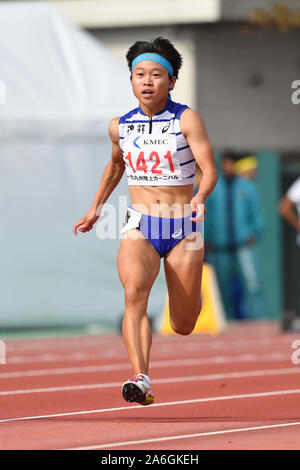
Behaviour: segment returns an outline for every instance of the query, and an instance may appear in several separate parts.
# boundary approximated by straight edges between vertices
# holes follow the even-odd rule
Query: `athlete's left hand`
[[[190,218],[194,222],[204,222],[205,214],[206,214],[205,201],[199,196],[196,195],[192,198],[191,203],[192,213],[196,212],[196,216]]]

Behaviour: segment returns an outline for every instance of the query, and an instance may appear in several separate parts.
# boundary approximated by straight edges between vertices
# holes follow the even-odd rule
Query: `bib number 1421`
[[[146,174],[148,170],[149,171],[154,174],[162,174],[162,169],[158,168],[161,162],[158,152],[152,151],[149,156],[149,162],[153,160],[153,165],[149,169],[144,156],[144,152],[142,150],[138,156],[136,163],[136,169],[134,167],[132,162],[131,151],[124,157],[128,162],[133,172],[136,173],[136,170],[142,171]],[[169,167],[172,174],[175,170],[172,160],[171,151],[169,151],[162,157],[168,161]]]

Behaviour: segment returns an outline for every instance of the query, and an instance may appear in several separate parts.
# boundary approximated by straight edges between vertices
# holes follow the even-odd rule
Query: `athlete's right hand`
[[[73,227],[73,231],[74,235],[77,235],[77,230],[84,232],[90,231],[93,227],[93,226],[100,216],[96,214],[96,209],[90,209],[85,216],[82,217]]]

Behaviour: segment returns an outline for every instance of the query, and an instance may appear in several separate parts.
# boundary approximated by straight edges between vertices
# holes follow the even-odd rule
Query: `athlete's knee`
[[[192,332],[194,328],[194,325],[192,326],[184,324],[181,325],[176,323],[177,324],[171,323],[172,328],[174,332],[180,335],[190,335]]]
[[[139,302],[143,301],[148,298],[148,297],[150,290],[147,286],[139,284],[132,284],[132,283],[125,286],[125,304],[127,305],[131,305],[131,304],[135,305]]]
[[[181,335],[190,335],[193,331],[200,313],[201,308],[200,304],[200,308],[195,311],[194,315],[190,315],[188,319],[184,314],[175,321],[174,319],[170,318],[170,320],[171,326],[174,332]]]
[[[174,332],[181,335],[189,335],[193,332],[195,325],[196,321],[186,321],[188,320],[176,321],[176,322],[171,320],[171,326]]]

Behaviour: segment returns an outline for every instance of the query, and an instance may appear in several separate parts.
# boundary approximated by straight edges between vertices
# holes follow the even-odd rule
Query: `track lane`
[[[126,442],[162,438],[166,436],[177,436],[219,431],[229,429],[271,425],[282,421],[299,422],[299,417],[292,416],[288,419],[285,414],[284,404],[288,398],[291,408],[299,404],[300,389],[296,392],[286,390],[262,393],[232,396],[203,397],[197,401],[181,403],[163,403],[151,409],[137,406],[127,407],[113,411],[106,411],[100,414],[75,416],[46,418],[42,420],[13,422],[5,423],[5,432],[1,440],[3,448],[11,449],[12,442],[13,448],[56,449],[101,445],[108,449],[114,447],[114,443],[124,442],[124,435]],[[241,415],[241,406],[258,410],[264,407],[266,416],[249,416]],[[203,448],[201,447],[191,447],[189,440],[183,439],[182,443],[185,449]],[[147,448],[158,449],[157,441],[153,441],[150,447],[139,446],[136,448]],[[267,411],[277,409],[276,416],[270,416]],[[176,446],[170,448],[177,449],[180,441],[176,440]]]
[[[264,326],[255,337],[255,328],[245,325],[240,328],[232,328],[224,334],[217,337],[199,336],[183,337],[154,337],[151,364],[166,361],[187,361],[192,358],[197,361],[190,364],[156,366],[151,373],[157,404],[162,406],[144,407],[126,404],[121,397],[119,384],[128,378],[129,367],[124,371],[124,365],[129,363],[120,336],[103,339],[100,346],[98,337],[82,340],[79,350],[77,339],[45,341],[8,345],[8,359],[15,357],[17,361],[0,367],[0,386],[2,392],[30,388],[57,387],[114,383],[113,387],[79,390],[65,390],[1,396],[1,418],[36,416],[57,413],[65,416],[32,420],[0,422],[0,434],[1,448],[47,449],[102,445],[124,441],[124,436],[131,441],[153,439],[174,435],[216,433],[197,437],[170,440],[167,448],[180,449],[193,449],[192,445],[211,446],[228,446],[230,429],[265,426],[300,420],[295,410],[300,410],[300,395],[296,393],[281,395],[279,391],[299,389],[298,367],[291,365],[291,343],[298,335],[281,335],[273,328],[271,332]],[[255,442],[255,433],[263,433],[270,445],[279,444],[289,446],[296,445],[290,433],[298,434],[294,426],[235,432],[234,445],[245,445],[249,442]],[[224,374],[244,373],[261,370],[275,369],[292,369],[278,376],[274,375],[246,377],[225,377]],[[47,374],[47,370],[82,367],[110,367],[114,370],[87,372]],[[191,380],[187,383],[180,382],[180,376],[196,377],[207,374],[223,374],[222,378]],[[1,373],[20,373],[44,370],[44,375],[17,377],[1,377]],[[68,412],[107,409],[113,410],[87,414],[77,414],[66,416]],[[156,440],[129,448],[159,448]],[[250,393],[267,393],[278,390],[278,394],[249,398]],[[185,403],[163,406],[176,398]],[[173,378],[179,380],[165,384],[158,382]],[[225,399],[221,397],[246,395],[242,398]],[[258,437],[255,445],[261,445],[262,438]],[[228,431],[222,434],[215,434],[220,431]],[[44,360],[38,361],[40,355]]]

